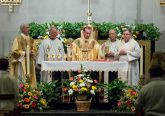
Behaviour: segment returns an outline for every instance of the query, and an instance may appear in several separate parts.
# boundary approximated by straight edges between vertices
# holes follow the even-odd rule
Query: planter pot
[[[82,112],[89,111],[90,109],[91,103],[91,99],[88,101],[78,101],[76,98],[75,104],[76,102],[77,110],[77,111]]]
[[[87,99],[87,95],[79,95],[75,98],[79,101],[86,101]]]

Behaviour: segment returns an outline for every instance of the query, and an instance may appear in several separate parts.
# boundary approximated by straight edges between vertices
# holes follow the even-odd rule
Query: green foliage
[[[53,100],[56,101],[59,99],[61,90],[61,83],[60,83],[57,81],[53,81],[48,83],[43,83],[40,85],[39,85],[41,89],[41,91],[42,91],[44,96],[45,96],[47,101],[49,102],[47,103],[51,103]]]
[[[34,38],[35,40],[39,35],[42,36],[46,35],[46,25],[44,24],[38,24],[34,22],[33,22],[29,24],[30,28],[30,36]]]
[[[149,40],[158,40],[160,35],[159,29],[155,26],[153,25],[155,24],[135,24],[134,34],[136,32],[137,33],[138,32],[142,32],[143,36],[142,35],[140,39]]]
[[[65,30],[64,33],[65,37],[68,38],[76,38],[80,37],[80,32],[82,28],[85,24],[83,22],[79,22],[73,23],[66,22],[64,23],[63,24],[63,29]]]
[[[127,28],[132,30],[134,38],[136,39],[149,40],[158,40],[160,35],[160,32],[158,28],[153,24],[133,24],[129,25],[125,23],[114,24],[110,22],[105,22],[99,23],[93,22],[92,25],[97,28],[99,37],[99,39],[104,39],[108,38],[108,33],[109,29],[115,29],[118,33],[118,37],[120,38],[122,34],[123,30]],[[28,25],[30,25],[30,36],[34,38],[36,38],[39,36],[45,36],[47,32],[51,25],[57,26],[57,27],[61,32],[65,38],[76,38],[80,37],[80,32],[82,28],[85,24],[86,23],[81,22],[77,22],[73,23],[69,22],[55,22],[40,24],[34,23],[36,22],[32,22]]]
[[[126,83],[122,82],[124,81],[118,80],[114,80],[109,84],[107,85],[108,95],[108,99],[113,106],[113,107],[116,106],[117,100],[119,100],[124,88],[128,87],[127,86]]]
[[[107,38],[109,34],[108,33],[110,29],[114,29],[116,26],[116,24],[113,24],[110,22],[97,23],[93,22],[93,24],[96,28],[97,27],[100,39],[101,38]]]

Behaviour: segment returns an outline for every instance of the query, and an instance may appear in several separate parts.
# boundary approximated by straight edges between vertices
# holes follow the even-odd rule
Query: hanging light
[[[8,5],[9,7],[9,11],[10,13],[14,11],[14,6],[19,5],[21,4],[21,0],[0,0],[1,5]]]
[[[165,6],[165,0],[160,0],[160,6]]]

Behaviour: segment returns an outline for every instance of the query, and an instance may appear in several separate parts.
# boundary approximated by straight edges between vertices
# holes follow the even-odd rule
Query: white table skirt
[[[41,70],[44,71],[70,71],[68,70],[76,71],[80,69],[81,67],[81,63],[84,69],[85,67],[85,70],[94,71],[114,71],[127,72],[128,70],[128,62],[118,61],[111,62],[105,61],[106,62],[100,61],[43,61],[42,64]]]
[[[43,61],[41,66],[41,70],[44,72],[51,71],[70,71],[68,70],[76,71],[80,69],[81,67],[81,63],[82,65],[85,70],[92,71],[104,71],[104,83],[108,83],[109,81],[108,71],[117,71],[118,73],[118,79],[123,80],[123,81],[127,80],[128,64],[128,62],[118,61],[111,62],[105,61],[106,62],[100,61]],[[107,94],[105,94],[104,99],[105,102],[107,102],[106,97],[107,99]],[[62,100],[63,102],[64,100],[64,96]],[[62,82],[63,84],[63,79]]]

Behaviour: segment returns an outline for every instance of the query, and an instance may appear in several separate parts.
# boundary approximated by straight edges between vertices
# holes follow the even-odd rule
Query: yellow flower
[[[29,104],[27,104],[23,107],[25,107],[25,109],[29,109]]]
[[[29,88],[29,84],[27,82],[25,85],[26,90],[27,89]]]
[[[98,88],[96,86],[92,86],[92,90],[96,90]]]
[[[135,35],[132,36],[135,38],[137,38],[137,36]]]
[[[28,96],[32,96],[32,93],[30,92],[28,92]]]
[[[81,79],[80,78],[79,83],[85,82]]]
[[[41,99],[40,102],[41,104],[46,105],[47,103],[45,99]]]
[[[72,85],[72,87],[74,90],[77,89],[77,85]]]
[[[87,91],[87,88],[86,87],[82,87],[81,90],[83,91]]]
[[[44,35],[44,39],[45,39],[49,38],[47,34],[45,37]]]
[[[133,105],[131,108],[132,113],[133,112],[135,112],[135,107]]]

